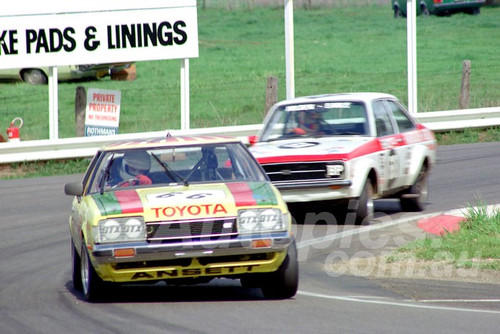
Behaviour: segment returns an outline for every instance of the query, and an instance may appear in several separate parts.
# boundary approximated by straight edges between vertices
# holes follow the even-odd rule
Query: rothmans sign
[[[17,1],[3,9],[0,15],[0,68],[36,67],[153,60],[194,58],[198,57],[198,33],[196,0],[153,0],[145,1],[115,0],[97,1],[93,0],[83,1],[70,1],[61,2],[57,1]]]

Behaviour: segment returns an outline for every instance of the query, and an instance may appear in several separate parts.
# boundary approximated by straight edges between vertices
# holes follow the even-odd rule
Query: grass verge
[[[461,229],[453,233],[447,233],[438,238],[434,238],[428,237],[411,242],[396,250],[388,258],[388,262],[395,262],[410,258],[417,260],[442,262],[451,265],[455,268],[474,269],[485,269],[500,270],[500,211],[497,209],[490,213],[487,209],[486,205],[480,203],[475,207],[469,207],[468,211],[465,217],[466,219],[461,225]]]

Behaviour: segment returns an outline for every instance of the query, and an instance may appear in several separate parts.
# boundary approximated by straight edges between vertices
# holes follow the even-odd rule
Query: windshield
[[[90,192],[101,192],[117,188],[150,185],[183,185],[188,186],[193,183],[257,181],[267,181],[266,177],[255,160],[241,143],[224,143],[220,144],[183,146],[110,151],[103,153],[101,158],[95,169]]]
[[[298,137],[313,137],[337,135],[368,135],[368,125],[365,106],[362,102],[322,102],[320,103],[312,103],[288,105],[278,107],[273,113],[265,127],[259,141],[268,141]]]

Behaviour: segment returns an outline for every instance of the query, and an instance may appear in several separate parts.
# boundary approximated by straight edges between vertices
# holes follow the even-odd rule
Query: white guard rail
[[[118,141],[137,140],[164,136],[169,132],[174,136],[179,134],[190,135],[223,135],[234,136],[246,143],[248,135],[255,135],[262,126],[261,124],[225,127],[184,130],[169,130],[153,132],[121,134],[110,136],[81,137],[50,140],[40,140],[0,143],[0,164],[13,163],[28,161],[82,158],[93,156],[98,148],[104,145]],[[416,114],[417,120],[436,132],[500,126],[500,107],[430,112]]]

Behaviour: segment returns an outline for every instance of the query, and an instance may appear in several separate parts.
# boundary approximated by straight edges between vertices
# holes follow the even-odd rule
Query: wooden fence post
[[[83,86],[79,86],[76,88],[75,105],[75,115],[76,137],[84,137],[85,121],[86,99],[86,91]]]
[[[270,109],[274,104],[278,102],[278,78],[276,77],[268,77],[266,91],[266,108],[264,116],[265,116]]]
[[[461,86],[460,99],[460,109],[467,109],[469,108],[470,100],[470,77],[471,61],[466,59],[463,63],[463,69]]]

